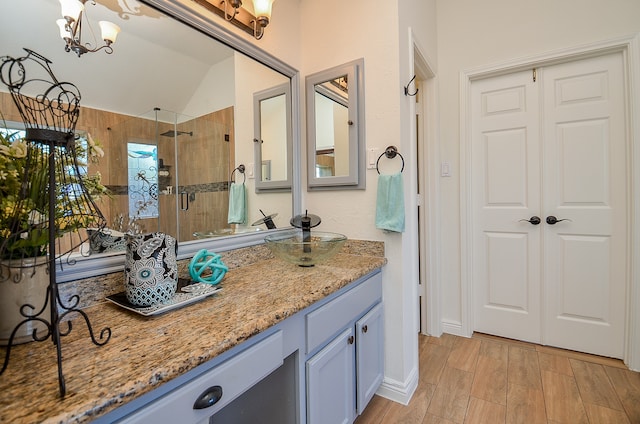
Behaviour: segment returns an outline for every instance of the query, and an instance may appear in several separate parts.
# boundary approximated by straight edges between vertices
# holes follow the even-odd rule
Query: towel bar
[[[235,171],[239,171],[242,175],[243,174],[244,179],[243,180],[243,185],[246,181],[245,166],[242,164],[239,165],[239,166],[234,169],[231,173],[230,178],[230,182],[235,182],[233,178]]]
[[[402,167],[400,172],[403,172],[405,164],[403,156],[399,153],[397,147],[393,146],[388,146],[385,150],[378,158],[376,162],[376,169],[379,175],[380,173],[378,165],[380,160],[383,156],[385,156],[390,159],[392,159],[396,157],[396,156],[400,156],[400,157],[402,161]]]

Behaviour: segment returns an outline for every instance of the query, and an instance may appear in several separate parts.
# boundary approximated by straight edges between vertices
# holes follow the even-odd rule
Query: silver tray
[[[185,284],[183,280],[178,282],[178,289],[176,293],[169,301],[146,307],[140,307],[133,305],[128,301],[124,292],[117,293],[106,297],[107,300],[123,308],[144,316],[152,316],[161,314],[196,302],[214,294],[222,290],[219,286],[210,284],[189,282]]]

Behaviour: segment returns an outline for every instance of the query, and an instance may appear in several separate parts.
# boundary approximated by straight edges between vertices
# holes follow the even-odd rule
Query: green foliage
[[[46,254],[49,238],[47,218],[49,200],[48,195],[48,149],[30,147],[26,141],[20,137],[18,132],[0,133],[0,250],[4,259],[39,256]],[[78,168],[56,164],[56,202],[54,222],[56,229],[56,237],[60,237],[69,232],[93,226],[98,218],[92,214],[85,202],[73,201],[73,197],[69,197],[68,192],[81,182],[94,200],[110,193],[101,182],[101,175],[97,173],[80,176],[78,170],[85,168],[86,164],[79,161]],[[100,145],[87,134],[87,138],[78,138],[75,142],[75,150],[77,157],[88,157],[89,161],[95,162],[104,154]]]

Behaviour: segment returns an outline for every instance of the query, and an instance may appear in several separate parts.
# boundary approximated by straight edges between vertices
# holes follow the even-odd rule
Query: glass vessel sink
[[[317,263],[327,260],[339,252],[347,238],[347,237],[341,234],[316,231],[307,232],[308,238],[306,241],[302,230],[292,230],[288,231],[267,235],[264,242],[275,256],[294,264],[305,267],[313,266]]]

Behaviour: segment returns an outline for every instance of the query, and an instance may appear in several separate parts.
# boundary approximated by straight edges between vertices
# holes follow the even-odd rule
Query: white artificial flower
[[[92,137],[90,133],[87,133],[87,141],[88,149],[87,149],[91,157],[104,157],[104,151],[95,141]]]
[[[27,144],[25,143],[21,140],[17,140],[12,143],[12,152],[14,157],[17,158],[22,158],[26,157],[27,153]]]
[[[33,210],[29,212],[28,221],[30,225],[38,225],[44,222],[45,222],[45,216],[37,210]]]
[[[103,149],[98,146],[94,146],[93,149],[93,150],[98,157],[102,157],[104,156],[104,152]]]

